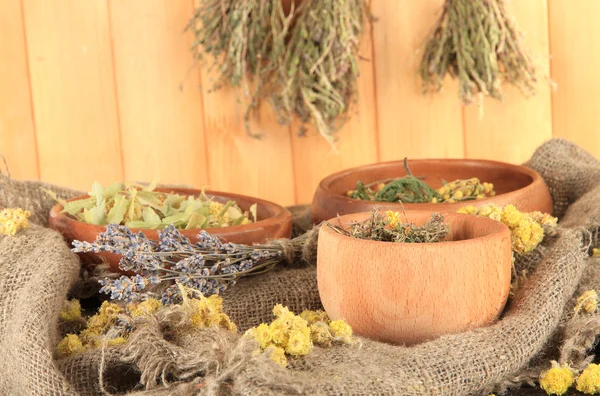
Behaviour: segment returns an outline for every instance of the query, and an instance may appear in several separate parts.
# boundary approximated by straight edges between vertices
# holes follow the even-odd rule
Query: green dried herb
[[[359,39],[364,29],[364,23],[368,8],[365,0],[303,0],[297,9],[292,1],[292,10],[286,15],[280,1],[250,0],[202,0],[187,28],[193,31],[196,39],[192,47],[195,58],[202,62],[206,53],[214,59],[211,67],[218,67],[218,78],[212,89],[217,89],[225,85],[242,86],[251,99],[245,115],[246,127],[249,132],[249,116],[257,110],[261,101],[266,100],[271,104],[281,124],[289,125],[294,115],[304,123],[312,122],[320,133],[330,144],[334,144],[334,134],[344,122],[349,108],[357,93]]]
[[[426,243],[440,242],[449,235],[450,227],[444,221],[443,216],[437,213],[432,214],[431,218],[427,222],[420,226],[406,222],[401,222],[400,215],[398,212],[387,211],[385,215],[380,213],[378,209],[374,209],[369,218],[363,221],[350,224],[349,227],[345,228],[328,223],[326,224],[340,234],[360,239],[364,239],[387,242]]]
[[[257,220],[256,204],[252,205],[248,212],[244,212],[234,201],[229,201],[224,204],[216,202],[203,191],[198,197],[155,191],[156,182],[147,185],[114,183],[105,188],[98,182],[94,182],[88,198],[71,201],[60,199],[54,192],[41,188],[52,198],[63,206],[62,213],[66,213],[80,221],[90,224],[98,225],[119,224],[132,228],[153,229],[162,229],[169,225],[182,229],[196,229],[222,227],[249,223]]]
[[[523,45],[522,36],[508,11],[504,0],[446,0],[443,12],[433,33],[426,44],[420,66],[420,75],[423,81],[424,91],[440,91],[446,74],[459,79],[459,96],[466,105],[472,102],[475,94],[490,96],[497,99],[503,99],[501,84],[505,82],[518,87],[525,95],[533,95],[536,91],[536,70],[531,57]]]

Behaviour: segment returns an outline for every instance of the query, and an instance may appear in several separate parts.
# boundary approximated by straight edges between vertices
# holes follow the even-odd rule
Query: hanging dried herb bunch
[[[465,104],[471,103],[477,94],[481,99],[484,95],[499,99],[503,97],[501,84],[508,83],[516,86],[527,96],[536,94],[536,70],[531,57],[524,46],[522,36],[507,9],[505,0],[446,0],[443,12],[433,33],[426,44],[420,66],[420,74],[423,81],[424,91],[437,91],[441,89],[444,77],[448,74],[459,80],[459,96]]]
[[[293,0],[290,12],[286,13],[280,0],[202,0],[188,26],[194,32],[196,39],[192,48],[196,59],[202,63],[206,54],[210,55],[214,61],[211,67],[218,67],[217,79],[211,89],[217,89],[225,85],[240,86],[251,99],[245,114],[246,127],[250,134],[249,119],[263,99],[270,102],[281,124],[289,124],[294,115],[304,123],[313,122],[320,134],[332,145],[335,141],[334,134],[343,125],[349,108],[356,96],[359,58],[358,51],[360,37],[363,31],[367,12],[366,0],[302,0],[297,8]]]

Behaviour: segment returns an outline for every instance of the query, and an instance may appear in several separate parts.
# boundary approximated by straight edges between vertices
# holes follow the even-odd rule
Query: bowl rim
[[[351,242],[363,244],[385,244],[394,248],[402,248],[408,245],[415,249],[430,249],[436,246],[444,246],[460,244],[470,244],[484,242],[491,239],[494,239],[504,234],[510,241],[511,231],[504,223],[485,217],[467,214],[452,212],[445,213],[426,210],[407,210],[406,214],[414,214],[431,215],[435,213],[439,213],[444,216],[469,218],[472,219],[471,223],[486,223],[493,226],[493,232],[487,234],[479,237],[455,241],[426,242],[420,243],[402,243],[383,241],[378,241],[356,238],[337,233],[325,224],[322,224],[319,233],[323,232],[338,238],[345,242]],[[341,219],[348,217],[358,217],[367,216],[372,212],[366,211],[347,214],[339,217]],[[338,219],[338,217],[326,221],[327,224],[332,220]]]
[[[466,165],[486,165],[490,167],[503,167],[526,175],[532,178],[532,182],[522,188],[495,195],[494,197],[508,195],[527,188],[543,180],[540,174],[527,166],[508,163],[500,161],[481,159],[440,158],[430,158],[428,159],[408,159],[408,163],[458,163]],[[346,175],[352,174],[358,170],[363,170],[383,168],[393,165],[404,165],[404,160],[395,160],[361,165],[336,172],[329,175],[324,178],[319,182],[318,187],[324,191],[333,195],[344,198],[351,202],[364,202],[366,201],[348,197],[349,196],[332,191],[331,184],[336,180]],[[461,204],[461,202],[451,203],[444,203],[443,201],[440,205],[444,204],[447,205]],[[423,203],[410,203],[410,205],[431,204],[427,202]],[[397,202],[386,202],[386,204],[400,204]],[[492,197],[487,197],[481,200],[488,198],[494,198]]]
[[[242,198],[263,206],[269,209],[274,215],[248,224],[223,227],[184,229],[178,229],[183,235],[197,235],[201,231],[205,231],[211,234],[218,234],[227,231],[228,234],[238,232],[240,233],[254,230],[268,223],[292,221],[292,216],[290,211],[284,207],[273,202],[258,198],[248,196],[231,192],[226,192],[206,189],[204,191],[207,195],[212,196],[234,198]],[[83,222],[76,219],[65,213],[61,213],[63,206],[59,202],[50,209],[49,216],[57,218],[64,217],[68,223],[79,223],[96,230],[101,233],[106,229],[108,225],[96,225]],[[203,190],[194,188],[180,187],[159,187],[154,190],[163,192],[167,191],[174,192],[178,192],[182,195],[193,195],[200,194]],[[156,228],[130,228],[133,233],[151,231],[157,232],[163,230]],[[85,194],[65,200],[68,202],[87,198],[89,195]]]

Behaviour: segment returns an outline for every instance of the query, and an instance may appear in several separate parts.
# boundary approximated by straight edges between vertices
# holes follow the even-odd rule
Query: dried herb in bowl
[[[384,216],[376,208],[366,220],[352,223],[346,228],[327,223],[326,224],[337,232],[341,234],[360,239],[365,239],[377,241],[388,242],[425,243],[440,242],[449,234],[450,228],[448,224],[444,223],[443,215],[436,213],[432,214],[431,219],[421,226],[410,223],[401,221],[401,216],[399,212],[387,211]]]
[[[431,187],[424,181],[422,177],[417,177],[412,174],[405,158],[404,165],[407,175],[403,177],[395,179],[389,179],[378,181],[365,185],[362,181],[358,181],[356,189],[346,192],[349,197],[355,199],[382,202],[425,203],[451,203],[479,199],[494,196],[493,183],[480,182],[478,178],[474,178],[463,180],[458,179],[451,182],[447,182],[443,181],[443,186],[436,190]]]
[[[63,206],[62,213],[66,213],[80,221],[90,224],[98,225],[117,224],[124,225],[130,228],[149,229],[163,229],[171,224],[179,229],[197,229],[223,227],[247,224],[257,220],[257,204],[252,205],[248,211],[243,211],[235,201],[229,201],[223,204],[215,201],[202,191],[199,197],[155,191],[156,183],[145,186],[132,183],[114,183],[104,188],[99,182],[94,182],[88,198],[66,201],[58,197],[54,192],[43,189],[46,193]]]

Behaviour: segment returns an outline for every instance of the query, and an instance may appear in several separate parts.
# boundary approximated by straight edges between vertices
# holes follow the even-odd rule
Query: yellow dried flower
[[[280,318],[273,321],[270,325],[271,335],[273,343],[281,347],[286,348],[288,344],[289,338],[289,327],[285,320]]]
[[[300,330],[294,330],[290,332],[289,339],[288,343],[285,350],[288,354],[295,356],[307,355],[311,350],[313,345],[311,339],[311,332],[309,328],[306,327]]]
[[[333,336],[336,337],[351,337],[353,333],[351,328],[345,321],[341,320],[334,320],[329,323],[329,326]]]
[[[283,348],[275,346],[269,346],[265,351],[265,352],[269,357],[272,360],[276,363],[283,367],[287,367],[288,363],[287,359],[285,355],[285,351]]]
[[[523,218],[523,214],[519,211],[518,211],[514,205],[506,205],[502,211],[501,217],[501,221],[505,224],[510,228],[518,226]]]
[[[478,212],[478,208],[474,206],[470,205],[463,207],[460,209],[459,209],[457,213],[468,214],[472,215],[476,215]]]
[[[317,311],[305,310],[299,315],[305,320],[306,320],[309,325],[311,325],[317,322],[323,321],[328,323],[329,319],[327,313],[321,310]]]
[[[28,220],[31,214],[29,211],[18,208],[7,208],[0,211],[0,234],[7,235],[15,235],[19,231],[28,227],[29,225]]]
[[[139,303],[135,303],[129,304],[128,309],[132,317],[136,317],[145,316],[153,314],[161,307],[162,307],[162,303],[156,299],[151,298]]]
[[[116,346],[125,344],[127,341],[128,340],[123,337],[118,337],[111,339],[107,340],[106,345],[109,346]]]
[[[552,368],[545,372],[540,377],[539,382],[542,389],[549,395],[564,395],[574,382],[574,373],[567,363],[561,366],[556,362],[552,360]]]
[[[233,331],[237,331],[237,327],[223,311],[222,298],[217,295],[212,295],[208,297],[201,296],[199,299],[185,299],[183,306],[189,313],[191,327],[195,329],[200,329],[210,327],[214,325]]]
[[[82,319],[81,310],[81,306],[79,301],[75,299],[65,301],[62,309],[60,313],[60,319],[64,321],[69,322],[79,321]]]
[[[592,251],[592,256],[596,257],[600,257],[600,249],[596,248],[593,248]]]
[[[104,301],[101,306],[98,313],[91,317],[88,321],[88,329],[87,329],[90,334],[94,334],[98,335],[103,333],[107,329],[115,323],[118,315],[123,312],[123,309],[116,304]]]
[[[209,214],[215,216],[216,216],[221,212],[223,208],[223,204],[216,202],[212,201],[209,205]]]
[[[85,349],[80,339],[77,335],[73,334],[68,334],[61,340],[57,347],[58,355],[61,358],[67,357],[77,353],[83,352]]]
[[[292,317],[295,315],[289,309],[281,304],[278,304],[274,306],[273,311],[273,315],[277,318],[288,317]]]
[[[226,314],[222,313],[217,315],[214,318],[214,324],[220,327],[233,332],[237,332],[237,327],[233,321]]]
[[[290,330],[300,330],[304,328],[308,327],[308,322],[304,319],[299,316],[294,316],[291,323]]]
[[[591,363],[586,367],[580,375],[577,380],[577,385],[576,389],[580,392],[587,394],[596,394],[600,393],[600,365]]]
[[[588,313],[592,313],[596,311],[598,307],[598,296],[595,290],[588,290],[579,297],[576,304],[574,308],[575,314],[582,310]]]
[[[262,323],[255,329],[254,335],[255,339],[259,344],[261,348],[265,349],[270,344],[272,340],[271,329],[268,324]]]
[[[390,227],[394,228],[395,227],[400,223],[401,223],[400,213],[387,210],[386,213],[388,221]]]
[[[324,322],[318,322],[310,325],[311,335],[311,339],[313,343],[317,345],[326,347],[331,345],[333,337],[331,333],[328,325]]]

